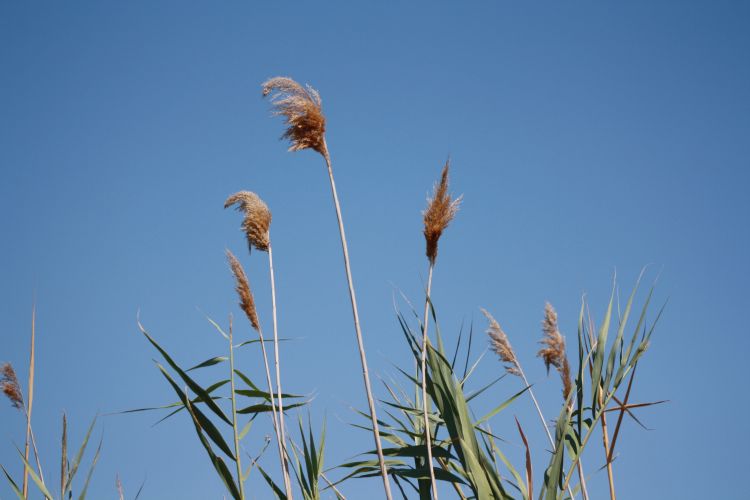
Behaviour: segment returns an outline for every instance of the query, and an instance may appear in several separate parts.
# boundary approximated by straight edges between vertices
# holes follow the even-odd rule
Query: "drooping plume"
[[[233,274],[236,280],[236,290],[240,299],[240,307],[245,313],[252,326],[256,331],[260,331],[260,326],[253,295],[251,291],[248,279],[238,259],[228,250],[225,251]]]
[[[241,191],[232,195],[225,201],[224,208],[227,208],[233,205],[237,205],[237,210],[244,213],[242,228],[247,238],[249,249],[255,248],[261,251],[267,251],[270,243],[270,238],[269,231],[272,215],[266,204],[255,193],[247,191]]]
[[[507,372],[512,375],[521,376],[521,371],[518,361],[507,336],[498,323],[490,313],[484,309],[481,310],[488,320],[489,324],[486,332],[489,336],[491,349],[497,354],[504,365]]]
[[[448,181],[449,159],[443,168],[440,181],[434,185],[432,198],[428,198],[428,204],[427,209],[423,212],[424,222],[424,234],[426,242],[426,254],[431,264],[434,264],[437,256],[438,246],[438,242],[442,233],[447,227],[458,211],[462,196],[454,200],[448,192]]]
[[[10,363],[5,363],[0,370],[0,387],[2,387],[2,391],[8,398],[15,409],[22,409],[24,406],[22,392],[15,371]]]
[[[571,381],[570,369],[565,346],[565,340],[558,328],[558,319],[556,311],[550,303],[545,303],[545,316],[542,322],[542,329],[544,333],[544,337],[539,343],[546,345],[538,352],[538,356],[543,358],[548,372],[551,365],[554,366],[559,373],[561,377],[563,385],[563,396],[566,400],[572,388]]]
[[[273,114],[277,116],[284,116],[287,128],[282,137],[290,141],[289,151],[297,151],[309,148],[319,152],[323,157],[327,155],[325,140],[325,117],[322,112],[322,101],[317,91],[309,85],[303,86],[288,77],[274,77],[263,83],[262,92],[264,97],[270,96],[270,100],[274,108]]]

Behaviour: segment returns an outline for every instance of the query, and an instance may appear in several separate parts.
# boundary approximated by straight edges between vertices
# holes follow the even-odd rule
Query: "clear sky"
[[[535,357],[545,299],[553,302],[573,348],[580,297],[586,292],[596,317],[602,317],[614,271],[625,294],[645,264],[648,284],[659,276],[655,305],[670,302],[637,375],[634,401],[669,399],[671,403],[639,412],[650,432],[626,421],[614,470],[621,498],[737,498],[748,467],[747,384],[748,323],[750,135],[750,8],[746,2],[367,2],[2,2],[0,13],[0,361],[11,361],[25,379],[32,301],[37,301],[37,376],[34,425],[47,470],[57,470],[61,411],[67,411],[76,443],[94,414],[172,402],[170,391],[151,361],[156,355],[136,329],[136,316],[185,365],[222,353],[225,346],[203,315],[224,323],[234,313],[238,338],[254,336],[241,319],[223,249],[240,255],[254,285],[262,322],[271,330],[265,255],[246,255],[239,215],[221,208],[226,196],[243,188],[257,192],[272,208],[281,336],[297,338],[281,350],[285,389],[314,396],[311,412],[315,426],[328,418],[328,466],[371,448],[371,436],[346,424],[358,420],[349,407],[365,407],[333,208],[322,160],[314,152],[288,153],[279,138],[283,128],[260,95],[260,82],[282,74],[314,85],[322,94],[331,150],[345,218],[371,371],[382,377],[396,376],[394,365],[412,366],[391,305],[395,289],[419,303],[426,273],[420,211],[446,157],[452,156],[452,190],[465,196],[462,210],[441,241],[433,295],[445,336],[453,342],[462,322],[484,329],[479,307],[487,307],[507,330],[550,419],[559,409],[559,383]],[[104,417],[96,433],[104,436],[103,454],[92,484],[92,498],[115,498],[115,473],[131,497],[146,476],[145,499],[220,499],[223,490],[184,415],[152,428],[157,414]],[[525,397],[498,419],[493,429],[508,440],[507,452],[520,465],[521,447],[511,419],[516,414],[530,435],[538,478],[546,462],[544,435]],[[0,407],[0,462],[20,471],[12,443],[23,444],[21,415],[4,402]],[[478,408],[489,407],[521,388],[516,380],[504,379],[482,398]],[[380,498],[379,482],[362,480],[342,485],[349,498]],[[594,491],[606,489],[599,447],[588,461]],[[501,366],[488,355],[473,379],[476,388],[500,372]],[[238,362],[260,380],[260,355],[249,349]],[[253,454],[271,428],[264,421],[245,442]],[[269,448],[264,462],[274,472],[275,452]],[[481,337],[473,349],[478,357],[486,345]],[[3,483],[0,498],[13,495]],[[269,498],[264,487],[253,498]]]

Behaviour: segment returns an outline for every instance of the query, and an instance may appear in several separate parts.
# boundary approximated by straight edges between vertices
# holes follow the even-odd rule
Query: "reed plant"
[[[25,397],[16,372],[11,363],[4,363],[0,368],[0,387],[14,409],[21,411],[24,417],[24,426],[26,439],[23,453],[17,446],[16,448],[23,467],[22,479],[19,484],[4,465],[0,466],[13,493],[21,500],[30,498],[30,483],[34,484],[44,499],[48,500],[72,498],[74,489],[74,480],[80,467],[97,418],[93,419],[77,452],[72,461],[68,454],[68,427],[67,416],[63,412],[61,437],[59,496],[55,496],[51,482],[47,478],[42,467],[42,460],[37,444],[31,419],[33,402],[36,359],[36,304],[32,309],[29,361],[29,370],[27,391]],[[79,500],[86,500],[91,479],[100,456],[103,440],[101,439],[89,467],[85,480],[77,491]],[[29,457],[30,449],[34,452],[34,464],[31,463]]]
[[[318,92],[309,85],[304,87],[289,77],[274,77],[263,83],[263,96],[269,96],[273,106],[275,115],[284,117],[287,127],[282,137],[290,141],[289,151],[298,151],[310,148],[322,156],[326,164],[339,231],[355,331],[372,427],[386,498],[391,500],[392,496],[380,437],[375,405],[371,386],[355,291],[353,281],[342,213],[333,173],[330,153],[326,142],[325,131],[326,120],[322,110],[322,100]]]
[[[304,499],[318,499],[326,489],[342,499],[341,484],[349,479],[380,476],[386,498],[391,499],[390,477],[405,499],[412,488],[421,500],[437,500],[441,482],[460,499],[510,499],[516,494],[531,500],[537,490],[540,499],[589,498],[582,456],[596,428],[602,431],[611,500],[615,498],[612,458],[624,417],[634,417],[633,410],[660,402],[629,404],[635,368],[648,347],[653,326],[644,331],[651,292],[642,308],[641,317],[628,343],[624,338],[637,284],[620,319],[614,340],[607,343],[613,303],[609,305],[597,335],[591,321],[583,321],[584,302],[579,320],[577,368],[572,366],[554,307],[545,304],[538,358],[559,374],[562,386],[559,412],[552,431],[548,425],[540,403],[506,332],[488,311],[481,309],[488,321],[487,336],[489,347],[504,365],[496,378],[473,391],[467,389],[481,358],[470,362],[473,330],[459,332],[453,353],[448,353],[433,301],[433,277],[441,236],[455,216],[462,198],[453,198],[449,192],[449,161],[445,165],[422,214],[428,267],[423,314],[412,311],[417,324],[412,326],[405,315],[397,311],[398,324],[415,361],[415,373],[399,368],[405,382],[383,382],[388,397],[380,398],[386,417],[377,418],[375,397],[371,386],[343,219],[326,138],[326,121],[319,92],[289,78],[277,77],[263,83],[263,95],[269,98],[275,115],[284,117],[286,128],[282,137],[290,142],[289,151],[311,149],[322,156],[327,170],[338,225],[347,283],[368,408],[358,412],[367,422],[353,425],[371,432],[376,448],[363,452],[365,456],[324,471],[323,467],[324,431],[316,441],[312,428],[299,425],[300,445],[287,438],[284,413],[306,402],[284,405],[283,400],[300,397],[282,392],[269,209],[256,194],[245,190],[228,197],[224,207],[236,206],[244,215],[242,226],[250,249],[268,253],[272,301],[275,389],[264,337],[247,276],[236,256],[228,254],[242,309],[259,338],[234,346],[231,326],[229,336],[213,323],[229,341],[229,357],[214,357],[184,371],[144,332],[187,386],[184,392],[159,365],[180,400],[167,406],[172,415],[186,408],[215,468],[234,498],[245,498],[243,483],[254,465],[275,496],[288,500],[297,490]],[[517,418],[513,431],[521,439],[525,452],[523,468],[514,466],[490,422],[525,393],[529,395],[549,443],[550,460],[538,485],[534,480],[532,453],[534,447]],[[272,477],[272,473],[255,459],[244,473],[240,462],[241,442],[251,422],[260,413],[270,413],[284,482],[281,488]],[[260,345],[268,391],[262,391],[234,364],[234,348],[256,342]],[[480,418],[472,406],[476,398],[490,396],[489,389],[507,376],[521,380],[523,386],[507,395]],[[228,361],[230,365],[230,376],[205,388],[192,380],[186,372]],[[213,392],[226,383],[230,385],[231,419],[217,405],[223,398]],[[231,449],[210,420],[217,419],[232,427],[234,444]],[[618,411],[616,428],[610,436],[606,413]],[[262,400],[242,409],[237,404],[238,397],[254,397]],[[245,429],[238,431],[238,415],[253,415]],[[235,464],[235,474],[231,473],[214,447]],[[252,389],[236,389],[235,376]],[[334,471],[343,471],[343,476],[333,481],[327,477]],[[627,387],[624,397],[617,394],[626,379]],[[468,344],[460,356],[462,338],[468,338]],[[578,484],[571,484],[574,471],[578,476]],[[430,340],[430,323],[434,331],[434,342]],[[205,406],[211,411],[205,414],[199,408]]]
[[[427,455],[427,462],[430,476],[432,496],[434,500],[438,499],[437,486],[432,466],[433,462],[431,440],[431,426],[429,418],[426,365],[427,359],[429,308],[431,301],[431,295],[433,272],[438,252],[438,245],[441,235],[455,216],[461,201],[461,197],[453,200],[448,191],[448,179],[449,161],[446,162],[441,174],[441,180],[434,186],[432,198],[428,198],[428,205],[423,214],[424,228],[424,235],[426,243],[426,254],[429,263],[423,319],[421,357],[421,384],[425,444]]]
[[[282,462],[282,466],[286,495],[292,499],[291,483],[287,458],[283,398],[281,380],[275,281],[270,233],[270,226],[272,215],[266,204],[254,192],[242,191],[231,196],[225,201],[224,208],[236,205],[238,209],[244,213],[242,227],[247,239],[249,253],[254,248],[258,250],[267,252],[268,256],[272,309],[274,361],[276,384],[276,401],[278,405],[277,412],[272,398],[272,406],[275,429],[280,448],[279,452]],[[256,313],[250,314],[249,309],[254,310],[254,302],[241,266],[238,260],[229,252],[231,268],[237,280],[237,290],[242,298],[241,305],[262,340],[262,334]],[[264,363],[268,376],[269,392],[273,392],[265,348],[265,344],[261,342],[263,351]]]

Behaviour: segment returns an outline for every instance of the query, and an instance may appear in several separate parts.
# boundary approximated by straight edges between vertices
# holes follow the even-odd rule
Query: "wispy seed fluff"
[[[236,290],[240,299],[239,305],[246,315],[252,326],[256,331],[260,331],[260,327],[256,308],[253,295],[251,291],[248,279],[238,259],[228,250],[225,251],[233,274],[236,280]]]
[[[22,391],[21,391],[15,371],[10,363],[5,363],[0,369],[0,387],[2,387],[2,391],[8,398],[14,408],[21,409],[24,407]]]
[[[507,336],[498,323],[490,313],[484,309],[480,309],[486,317],[489,323],[488,328],[486,332],[489,337],[491,349],[497,354],[502,362],[505,363],[504,367],[509,374],[521,376],[521,371],[518,361]]]
[[[424,234],[426,242],[426,255],[433,266],[438,252],[438,242],[442,233],[447,227],[458,211],[462,196],[454,200],[448,192],[448,183],[449,159],[443,168],[440,181],[434,185],[432,197],[427,199],[428,203],[427,209],[423,212],[424,222]]]
[[[244,213],[242,228],[247,238],[249,251],[254,247],[261,251],[267,251],[270,244],[270,238],[269,231],[272,215],[266,204],[255,193],[247,191],[242,191],[232,195],[225,201],[224,208],[227,208],[233,205],[237,205],[237,210]]]
[[[308,85],[304,87],[289,77],[274,77],[263,83],[262,92],[264,97],[269,96],[274,109],[272,113],[276,116],[284,116],[287,128],[281,138],[290,140],[289,151],[297,151],[309,148],[315,150],[325,157],[327,153],[325,142],[325,117],[322,112],[322,101],[319,94],[315,89]]]
[[[544,336],[540,343],[546,346],[538,352],[538,356],[543,358],[548,372],[551,365],[554,366],[559,373],[561,377],[563,385],[563,396],[566,400],[572,389],[569,363],[566,353],[565,340],[559,330],[557,313],[551,304],[548,301],[545,305],[545,316],[542,322],[542,329]]]

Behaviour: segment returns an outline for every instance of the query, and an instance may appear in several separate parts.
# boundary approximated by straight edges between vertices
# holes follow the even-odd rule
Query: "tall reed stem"
[[[423,418],[424,419],[425,441],[427,452],[427,465],[430,473],[432,497],[434,500],[438,500],[436,481],[433,468],[433,460],[431,446],[431,434],[428,409],[426,364],[428,340],[428,330],[429,310],[434,263],[430,262],[428,274],[422,336],[421,362]]]
[[[551,446],[553,453],[556,448],[554,440],[550,432],[540,407],[532,389],[531,390],[530,385],[520,365],[520,363],[516,363],[516,366],[524,382],[529,388],[528,392],[534,404],[544,429],[546,433]],[[567,489],[571,499],[574,499],[575,497],[570,486],[567,484]],[[587,495],[584,495],[584,498],[587,498]],[[583,492],[583,485],[582,490]]]
[[[285,482],[290,482],[288,470],[288,461],[286,445],[285,428],[282,388],[280,370],[278,332],[277,319],[277,312],[275,282],[275,277],[273,263],[272,248],[269,237],[268,254],[269,267],[272,301],[273,340],[274,344],[274,356],[276,383],[279,421],[280,437],[284,453],[283,457],[285,474]],[[291,483],[289,487],[291,490]]]
[[[236,402],[235,389],[234,357],[233,330],[232,319],[230,314],[229,327],[229,351],[230,373],[230,381],[232,414],[234,437],[234,447],[236,462],[237,477],[240,493],[240,498],[244,500],[245,496],[244,491],[244,483],[242,477],[241,456],[239,442],[238,426]]]
[[[577,463],[577,468],[579,476],[579,480],[583,497],[584,500],[589,500],[583,467],[580,457]]]
[[[29,461],[30,445],[32,436],[31,419],[33,403],[34,387],[35,361],[35,303],[32,308],[31,334],[29,372],[28,379],[28,401],[25,410],[27,423],[24,456],[27,464]],[[29,476],[28,466],[24,463],[24,471],[22,491],[25,498],[28,494],[28,474]],[[40,470],[40,479],[41,477],[41,467],[37,455],[37,464]]]
[[[382,449],[379,430],[374,401],[372,394],[364,345],[360,326],[358,310],[353,282],[351,274],[347,243],[340,205],[335,184],[330,157],[327,146],[323,138],[323,154],[327,167],[334,204],[337,216],[347,280],[355,330],[363,373],[363,377],[365,386],[376,448],[387,500],[392,500],[391,488],[389,483],[388,474]]]
[[[602,436],[605,455],[607,469],[609,489],[610,496],[610,500],[616,500],[616,497],[614,485],[613,472],[612,463],[610,459],[609,437],[606,416],[606,411],[603,411],[601,421],[602,419]],[[600,404],[602,403],[601,388],[599,388],[599,393],[598,397]]]
[[[279,455],[285,486],[286,495],[289,500],[292,500],[292,494],[291,483],[289,476],[285,454],[285,448],[282,443],[280,430],[279,419],[277,413],[276,399],[274,395],[274,391],[270,373],[270,369],[264,337],[262,333],[262,329],[259,326],[258,331],[260,341],[269,393],[272,409],[273,425],[277,440]]]

